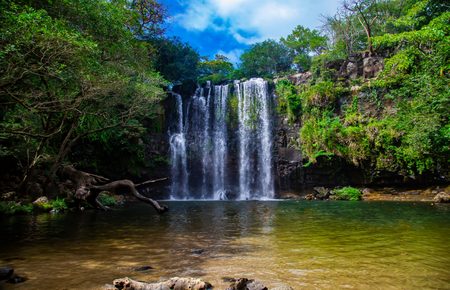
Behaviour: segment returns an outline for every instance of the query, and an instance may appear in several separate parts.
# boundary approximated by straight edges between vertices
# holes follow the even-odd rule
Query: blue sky
[[[268,39],[273,39],[277,40],[281,37],[286,36],[299,24],[310,28],[321,28],[321,15],[334,15],[341,0],[189,0],[163,0],[161,1],[167,8],[170,15],[167,26],[167,35],[180,37],[183,41],[187,42],[203,56],[213,57],[216,53],[226,55],[232,62],[236,63],[241,53],[252,44]]]

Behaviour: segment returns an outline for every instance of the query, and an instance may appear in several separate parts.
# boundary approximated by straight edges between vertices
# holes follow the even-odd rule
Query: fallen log
[[[113,282],[113,284],[116,289],[135,290],[198,290],[207,290],[212,289],[212,285],[199,279],[191,278],[183,278],[175,277],[163,282],[155,283],[149,283],[137,281],[126,277],[125,278],[115,279]]]
[[[131,194],[141,201],[145,202],[153,206],[158,213],[163,213],[169,209],[166,205],[161,205],[156,201],[150,198],[146,197],[139,193],[137,187],[147,184],[167,180],[167,178],[163,178],[155,180],[150,180],[139,184],[135,184],[129,180],[121,180],[111,181],[105,177],[77,170],[73,166],[69,165],[70,166],[64,166],[62,173],[75,184],[76,188],[74,197],[77,202],[79,207],[82,201],[86,201],[94,207],[94,208],[105,210],[109,209],[98,200],[98,195],[103,191],[105,191],[116,194],[120,193],[124,191]],[[109,183],[103,184],[105,182]]]

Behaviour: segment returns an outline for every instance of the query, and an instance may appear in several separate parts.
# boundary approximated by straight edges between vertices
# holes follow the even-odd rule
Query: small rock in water
[[[272,290],[294,290],[292,287],[283,285],[284,286],[279,286],[275,288],[270,289]]]
[[[10,278],[13,274],[14,273],[14,269],[9,267],[0,267],[0,281],[2,280],[6,280]]]
[[[117,289],[114,285],[110,284],[106,284],[100,289],[103,290],[115,290]]]
[[[134,271],[141,272],[142,272],[154,269],[153,267],[146,265],[147,266],[143,266],[135,268]]]
[[[24,277],[16,275],[13,276],[7,280],[8,283],[15,284],[21,283],[26,281],[27,279]]]
[[[192,252],[190,253],[194,254],[199,255],[203,253],[204,253],[205,250],[203,249],[194,249],[190,251]]]
[[[228,278],[226,279],[230,279],[232,283],[230,285],[227,289],[228,290],[268,290],[268,288],[258,281],[252,280],[245,278],[234,278],[236,279],[230,278],[232,279]]]

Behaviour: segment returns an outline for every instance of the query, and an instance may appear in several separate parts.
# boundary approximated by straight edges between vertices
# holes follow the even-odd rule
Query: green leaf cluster
[[[337,189],[332,192],[333,193],[332,198],[337,200],[341,200],[356,201],[360,200],[362,196],[362,192],[358,189],[353,187],[342,187],[344,188]]]

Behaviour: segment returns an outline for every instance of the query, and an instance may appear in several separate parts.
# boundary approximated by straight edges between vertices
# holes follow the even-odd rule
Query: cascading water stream
[[[270,108],[271,110],[271,99],[268,90],[268,86],[267,82],[261,79],[252,79],[243,83],[235,82],[235,89],[238,96],[239,140],[239,198],[243,200],[248,199],[270,199],[274,198],[274,189],[272,171],[272,134]]]
[[[267,82],[261,79],[252,79],[244,82],[235,81],[233,85],[211,86],[210,82],[203,88],[198,88],[186,105],[185,114],[183,114],[183,105],[181,95],[176,95],[176,119],[178,123],[175,130],[170,135],[170,140],[172,164],[172,176],[171,197],[178,199],[238,199],[242,200],[257,199],[274,199],[274,182],[272,172],[272,153],[273,141],[271,119],[272,101]]]
[[[174,132],[169,132],[170,153],[171,159],[171,173],[172,177],[171,192],[171,199],[184,199],[188,198],[188,174],[187,165],[186,142],[186,137],[184,129],[183,120],[183,104],[181,95],[177,94],[173,94],[175,98],[176,102],[177,115],[178,119],[177,121],[177,125]]]
[[[218,200],[225,190],[225,184],[226,174],[225,170],[227,158],[227,131],[226,116],[228,92],[228,84],[223,86],[215,86],[214,112],[214,116],[213,131],[214,129],[213,140],[214,146],[212,167],[213,165],[213,187],[214,199]]]

